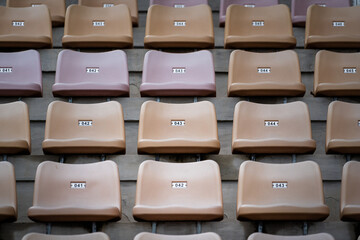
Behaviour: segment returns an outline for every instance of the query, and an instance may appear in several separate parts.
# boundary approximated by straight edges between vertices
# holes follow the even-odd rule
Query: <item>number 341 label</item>
[[[86,182],[71,182],[70,184],[70,188],[75,189],[85,189],[86,187]]]

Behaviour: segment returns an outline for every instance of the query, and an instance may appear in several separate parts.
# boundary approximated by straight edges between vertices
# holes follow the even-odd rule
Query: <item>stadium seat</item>
[[[326,153],[356,154],[360,154],[360,104],[342,102],[340,101],[335,101],[330,104],[328,110],[326,129]]]
[[[52,29],[50,13],[46,5],[42,5],[37,7],[13,8],[0,6],[0,48],[52,48]]]
[[[334,237],[329,234],[325,233],[314,234],[303,236],[285,236],[273,235],[261,233],[252,233],[247,240],[335,240]]]
[[[55,101],[49,104],[46,119],[45,134],[45,138],[42,144],[44,153],[57,154],[104,154],[125,153],[125,135],[123,111],[120,103],[113,101],[95,104],[78,104]]]
[[[104,233],[100,232],[96,232],[96,233],[87,234],[77,235],[50,235],[35,233],[30,233],[26,235],[21,239],[24,240],[110,240],[110,238]]]
[[[191,7],[181,8],[177,8],[158,5],[153,5],[149,7],[147,15],[144,43],[145,48],[214,48],[214,32],[211,8],[207,5],[199,5]]]
[[[246,7],[265,7],[279,4],[278,0],[255,0],[257,1],[249,0],[220,0],[219,22],[220,27],[223,27],[225,24],[226,15],[227,7],[233,4],[240,5],[242,5]]]
[[[86,7],[88,6],[73,5],[69,6],[66,13],[64,33],[62,40],[62,44],[64,48],[131,48],[133,45],[133,35],[131,18],[129,8],[123,4],[112,7],[106,8]]]
[[[360,30],[359,26],[360,18],[360,6],[356,6],[344,8],[338,8],[322,7],[317,5],[313,5],[308,8],[307,13],[305,35],[305,48],[360,48]]]
[[[29,113],[28,108],[26,103],[19,101],[5,104],[0,104],[0,154],[29,154],[31,150],[31,143],[30,126]]]
[[[211,102],[205,101],[195,103],[181,104],[171,104],[151,101],[147,101],[142,105],[140,113],[138,137],[138,154],[177,154],[186,153],[190,154],[194,153],[198,154],[203,153],[218,153],[220,149],[220,144],[218,136],[217,122],[215,108]]]
[[[58,56],[55,83],[52,88],[54,96],[64,96],[68,97],[81,96],[106,96],[110,97],[121,96],[129,96],[129,77],[127,63],[127,57],[125,52],[121,50],[116,50],[108,52],[94,53],[86,53],[69,50],[62,50]]]
[[[207,5],[208,5],[208,0],[150,0],[149,3],[150,7],[152,5],[159,5],[178,8],[190,7],[204,4]]]
[[[241,101],[235,105],[232,140],[232,153],[246,153],[257,154],[268,153],[272,154],[285,153],[291,154],[312,153],[316,150],[316,142],[312,139],[311,124],[309,112],[307,105],[303,102],[295,102],[284,104],[261,104],[244,101]]]
[[[136,221],[202,221],[221,220],[224,216],[220,170],[218,164],[211,160],[189,163],[168,163],[148,160],[141,163],[138,173],[136,192],[135,205],[133,209],[133,215]]]
[[[62,26],[64,25],[65,15],[66,6],[65,4],[65,0],[7,0],[7,2],[6,6],[9,7],[35,7],[42,4],[45,4],[48,8],[49,9],[52,23],[53,26]]]
[[[27,50],[27,51],[7,53],[0,53],[0,96],[3,97],[7,96],[28,97],[42,97],[42,73],[40,59],[40,55],[37,51],[33,50]]]
[[[252,161],[245,161],[240,166],[238,182],[237,209],[237,216],[238,220],[265,221],[269,220],[274,221],[318,221],[326,219],[329,214],[329,209],[324,202],[323,183],[320,169],[317,163],[309,161],[287,164],[275,164],[263,163]]]
[[[288,50],[279,52],[265,53],[257,53],[240,50],[236,50],[231,53],[230,57],[228,81],[228,97],[239,96],[303,96],[306,90],[305,86],[301,81],[301,76],[299,60],[296,52],[292,50]]]
[[[316,55],[314,75],[314,90],[312,93],[316,96],[330,96],[334,97],[345,96],[360,96],[360,53],[344,53],[332,52],[324,50],[320,50]]]
[[[112,7],[116,5],[123,4],[127,5],[130,11],[130,13],[132,21],[133,26],[138,26],[138,5],[137,0],[107,0],[103,1],[99,0],[79,0],[79,5],[87,6],[92,7],[102,7],[106,8],[108,7]]]
[[[296,45],[296,39],[293,35],[292,23],[289,8],[285,5],[281,4],[272,6],[251,8],[238,5],[230,5],[227,9],[225,31],[225,48],[294,48]]]
[[[0,198],[0,222],[9,222],[16,221],[17,217],[17,203],[16,182],[14,168],[12,164],[8,162],[4,161],[0,163],[0,193],[1,191]]]
[[[66,164],[47,161],[40,163],[37,169],[36,174],[34,188],[34,197],[33,206],[28,209],[28,216],[31,220],[39,222],[57,222],[72,221],[91,222],[116,221],[121,218],[121,200],[119,171],[117,165],[113,161],[107,160],[108,161],[86,164]]]
[[[341,220],[346,221],[353,221],[360,222],[360,191],[359,187],[360,177],[359,173],[360,167],[360,163],[356,161],[350,161],[345,164],[343,168],[341,186],[341,196],[340,209],[341,213],[340,214]]]
[[[215,233],[209,233],[211,232],[201,234],[187,235],[166,235],[149,233],[143,232],[144,233],[140,233],[135,236],[134,240],[221,240],[220,236]]]
[[[216,96],[215,73],[212,53],[206,50],[188,53],[169,53],[151,50],[145,54],[143,69],[142,82],[140,86],[140,91],[142,96]]]

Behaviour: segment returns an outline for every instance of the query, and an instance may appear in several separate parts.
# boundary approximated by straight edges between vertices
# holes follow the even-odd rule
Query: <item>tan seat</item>
[[[223,217],[223,204],[220,171],[218,164],[211,160],[189,163],[167,163],[148,160],[142,163],[139,168],[137,182],[135,204],[133,211],[134,218],[139,221],[202,221],[221,220]]]
[[[314,77],[314,89],[313,94],[316,96],[360,96],[360,53],[344,53],[332,52],[324,50],[320,50],[316,55]]]
[[[215,108],[213,104],[207,101],[185,104],[170,104],[151,101],[147,101],[142,105],[140,115],[138,137],[138,153],[143,154],[161,154],[166,153],[170,154],[191,153],[218,153],[220,149],[220,144],[218,136],[217,122]]]
[[[211,8],[207,5],[200,5],[183,8],[177,8],[159,5],[152,5],[148,9],[144,42],[146,48],[214,48],[214,37],[213,22]]]
[[[257,53],[238,50],[236,50],[231,53],[229,66],[228,89],[228,97],[239,96],[303,96],[306,90],[305,86],[301,81],[301,76],[299,60],[296,52],[292,50],[288,50],[279,52],[267,53]]]
[[[109,161],[87,164],[64,164],[47,161],[40,163],[37,169],[34,187],[34,191],[33,206],[28,209],[28,217],[34,221],[43,222],[85,221],[83,222],[118,221],[121,217],[121,200],[119,171],[115,162]]]
[[[273,235],[261,233],[252,233],[247,240],[335,240],[334,237],[329,234],[325,233],[314,234],[310,235],[302,236],[285,236]]]
[[[359,26],[360,18],[360,6],[358,6],[339,8],[322,7],[317,5],[313,5],[308,8],[307,13],[305,35],[305,48],[360,48],[360,30]]]
[[[249,153],[253,154],[258,153],[286,153],[290,154],[313,153],[316,148],[316,142],[312,139],[311,124],[308,107],[304,102],[295,102],[284,104],[258,104],[245,101],[240,101],[235,107],[233,126],[232,143],[232,153]]]
[[[63,47],[68,48],[131,48],[133,44],[133,36],[130,12],[127,6],[122,4],[113,7],[105,8],[101,8],[73,5],[69,6],[66,13],[64,33],[62,40]]]
[[[360,188],[359,190],[360,177],[359,173],[360,169],[360,163],[356,161],[350,161],[345,164],[343,168],[341,186],[341,193],[340,212],[340,216],[341,220],[346,221],[360,221]]]
[[[21,239],[24,240],[110,240],[110,238],[104,233],[100,232],[96,232],[96,233],[87,234],[77,235],[50,235],[35,233],[30,233],[26,235]]]
[[[240,5],[230,5],[227,9],[226,15],[225,38],[225,48],[294,48],[296,45],[296,39],[293,35],[292,23],[289,8],[285,5],[281,4],[267,7],[259,7],[251,8]]]
[[[66,6],[65,5],[65,0],[7,0],[6,5],[8,7],[33,7],[37,6],[41,4],[45,4],[49,9],[53,26],[62,26],[64,25],[65,15]]]
[[[17,203],[16,182],[14,168],[12,164],[4,161],[5,162],[0,162],[0,218],[0,222],[9,222],[16,221],[17,217]]]
[[[360,154],[360,104],[348,103],[339,101],[335,101],[330,104],[328,110],[326,129],[326,153],[356,154]]]
[[[78,104],[55,101],[49,104],[46,120],[45,133],[45,138],[42,144],[44,153],[57,154],[104,154],[125,153],[125,135],[123,111],[120,103],[113,101],[95,104]]]
[[[237,203],[237,216],[238,220],[243,220],[264,221],[268,220],[295,221],[317,221],[326,219],[329,214],[329,208],[325,205],[324,200],[323,186],[321,173],[318,164],[312,161],[307,161],[298,163],[284,164],[272,164],[249,161],[241,163],[239,173]]]
[[[11,103],[4,104],[0,104],[0,154],[29,154],[31,150],[31,143],[30,126],[29,113],[28,108],[26,103],[20,101]]]
[[[138,5],[137,0],[107,0],[103,1],[99,0],[79,0],[79,5],[87,6],[92,7],[102,7],[106,8],[107,7],[111,7],[115,5],[123,4],[127,5],[130,11],[132,22],[133,26],[138,26]]]
[[[142,232],[144,233],[140,233],[135,236],[134,240],[221,240],[220,236],[215,233],[211,233],[211,232],[199,234],[189,235],[166,235],[158,234],[148,233]]]
[[[37,7],[13,8],[0,6],[0,48],[52,48],[52,30],[50,13],[46,5],[42,5]]]

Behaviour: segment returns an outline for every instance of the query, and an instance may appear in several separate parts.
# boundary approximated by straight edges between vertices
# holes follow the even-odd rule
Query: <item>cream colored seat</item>
[[[4,161],[5,162],[0,162],[0,218],[0,222],[9,222],[16,221],[18,213],[17,206],[17,201],[16,182],[14,168],[12,164]]]
[[[285,236],[273,235],[261,233],[252,233],[247,240],[335,240],[334,237],[329,234],[325,233],[314,234],[310,235],[302,236]]]
[[[110,240],[110,238],[104,233],[100,232],[96,232],[96,233],[87,234],[77,235],[51,235],[35,233],[30,233],[26,235],[21,239],[24,240]]]
[[[140,233],[135,236],[134,240],[221,240],[220,236],[215,233],[209,233],[211,232],[206,233],[190,235],[166,235],[158,234],[148,233],[142,232],[144,233]]]
[[[343,168],[341,186],[341,193],[340,212],[340,216],[341,220],[346,221],[360,221],[360,188],[359,190],[360,177],[359,173],[360,169],[360,163],[356,161],[350,161],[345,164]]]

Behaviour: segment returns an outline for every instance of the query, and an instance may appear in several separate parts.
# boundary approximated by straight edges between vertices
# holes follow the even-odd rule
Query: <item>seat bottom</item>
[[[350,154],[359,154],[360,152],[360,147],[359,149],[360,143],[360,139],[355,139],[351,140],[345,139],[333,139],[326,143],[326,152],[327,154],[331,153]]]
[[[16,209],[14,207],[10,206],[0,206],[0,222],[12,222],[17,220],[17,216]]]
[[[71,83],[55,83],[52,88],[53,94],[56,97],[60,96],[65,97],[89,96],[103,96],[112,97],[125,96],[129,96],[129,85],[119,83],[119,84],[113,83],[115,84],[102,84],[88,83],[82,82],[84,83],[79,83],[75,84]]]
[[[144,37],[144,44],[145,48],[194,48],[201,49],[210,48],[214,48],[214,37],[210,36],[187,36],[189,37],[179,35],[173,36],[166,36],[168,35],[160,36],[149,35]]]
[[[317,86],[315,87],[314,92],[311,93],[315,96],[327,96],[332,97],[353,96],[360,96],[360,83],[356,82],[348,82],[346,83],[321,83]]]
[[[342,221],[360,221],[360,207],[357,205],[346,205],[341,211],[341,217],[340,217]]]
[[[344,35],[326,36],[312,35],[305,39],[305,48],[360,48],[360,35]]]
[[[277,83],[264,82],[262,83],[253,83],[255,84],[247,83],[234,83],[229,86],[228,95],[229,97],[240,96],[284,96],[295,97],[299,96],[299,97],[304,95],[306,90],[304,84],[300,83],[289,84]]]
[[[132,36],[120,35],[116,35],[109,37],[105,36],[91,35],[87,36],[87,35],[82,36],[70,35],[64,35],[62,39],[62,46],[66,48],[132,48],[133,44],[133,40]]]
[[[325,233],[321,233],[308,235],[304,236],[283,236],[273,235],[261,233],[252,233],[247,240],[335,240],[334,237],[329,234]]]
[[[206,233],[197,234],[189,235],[168,235],[156,234],[143,232],[138,234],[137,234],[134,239],[135,240],[221,240],[220,236],[215,233],[210,232]]]
[[[35,233],[30,233],[26,235],[21,239],[24,240],[110,240],[110,238],[104,233],[100,232],[96,232],[96,233],[85,234],[79,235],[54,235]]]
[[[145,83],[141,84],[140,87],[141,96],[216,96],[216,88],[215,84],[188,84],[177,82],[179,83],[167,83],[163,84]]]
[[[258,36],[227,36],[225,39],[225,48],[295,48],[296,44],[296,38],[292,36],[283,35],[273,36],[269,37],[269,36],[256,35]]]

